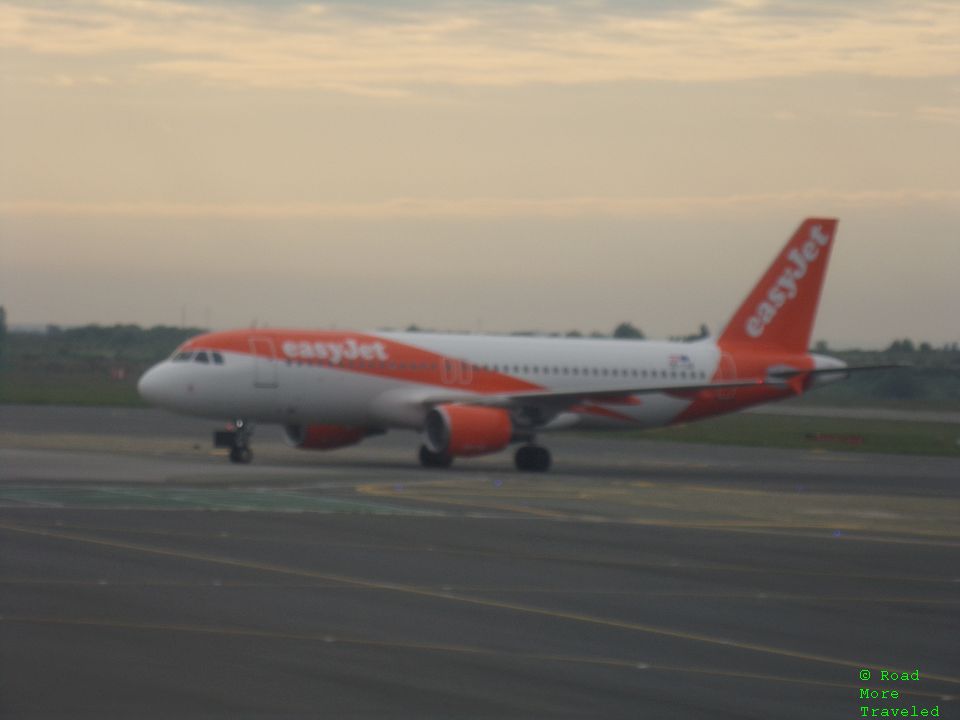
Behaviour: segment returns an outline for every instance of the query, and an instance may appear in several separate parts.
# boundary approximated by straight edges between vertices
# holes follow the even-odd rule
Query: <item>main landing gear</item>
[[[515,465],[518,470],[524,472],[546,472],[551,466],[551,456],[549,450],[543,446],[532,444],[527,444],[518,448],[515,454]],[[447,468],[452,465],[453,457],[445,453],[436,453],[423,444],[419,451],[419,462],[425,468]]]
[[[431,450],[426,445],[421,445],[419,452],[419,460],[421,465],[426,468],[447,468],[451,466],[453,461],[453,457],[445,453],[437,453]]]
[[[249,463],[254,458],[250,445],[250,440],[253,433],[253,424],[242,418],[237,418],[231,425],[232,429],[214,432],[214,446],[220,448],[228,448],[230,461],[234,463],[243,464]]]
[[[518,470],[526,472],[545,472],[551,467],[551,456],[549,450],[545,447],[532,444],[528,444],[519,447],[515,454],[515,465]]]

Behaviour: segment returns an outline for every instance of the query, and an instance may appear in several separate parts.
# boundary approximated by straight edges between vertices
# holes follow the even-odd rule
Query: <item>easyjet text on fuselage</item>
[[[384,361],[388,359],[389,355],[383,342],[379,341],[367,342],[361,342],[354,338],[348,338],[341,342],[310,341],[304,340],[297,341],[293,340],[285,341],[282,345],[283,354],[289,359],[328,360],[335,365],[343,360],[377,360]]]

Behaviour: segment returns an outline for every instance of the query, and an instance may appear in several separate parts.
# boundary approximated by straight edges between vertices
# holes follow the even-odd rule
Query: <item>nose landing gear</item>
[[[229,456],[232,463],[245,464],[251,462],[253,455],[252,450],[247,446],[236,446],[231,448]]]
[[[228,430],[214,432],[214,446],[218,448],[228,448],[230,461],[234,463],[243,464],[251,462],[253,454],[249,444],[253,433],[253,424],[239,417],[231,423]]]

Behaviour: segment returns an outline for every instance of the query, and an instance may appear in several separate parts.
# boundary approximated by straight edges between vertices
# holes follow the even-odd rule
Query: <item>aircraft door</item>
[[[733,357],[729,353],[723,352],[720,357],[719,368],[716,379],[719,382],[730,382],[737,380],[737,371],[736,364]],[[732,400],[735,396],[736,388],[725,388],[717,391],[717,397],[721,400]]]
[[[469,362],[451,358],[444,358],[441,365],[441,378],[443,383],[449,385],[459,384],[460,385],[468,385],[472,383],[473,377],[473,367]]]
[[[278,388],[278,366],[273,339],[261,337],[249,339],[251,352],[254,357],[254,371],[253,384],[255,388],[274,389]]]

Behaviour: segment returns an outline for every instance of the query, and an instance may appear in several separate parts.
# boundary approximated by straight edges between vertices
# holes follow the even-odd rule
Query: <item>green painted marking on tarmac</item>
[[[124,508],[252,511],[379,514],[402,515],[438,515],[442,513],[362,500],[355,500],[303,494],[289,491],[273,491],[267,488],[253,490],[172,488],[166,487],[100,487],[80,488],[22,487],[0,487],[0,504],[14,504],[18,506],[80,508]]]

